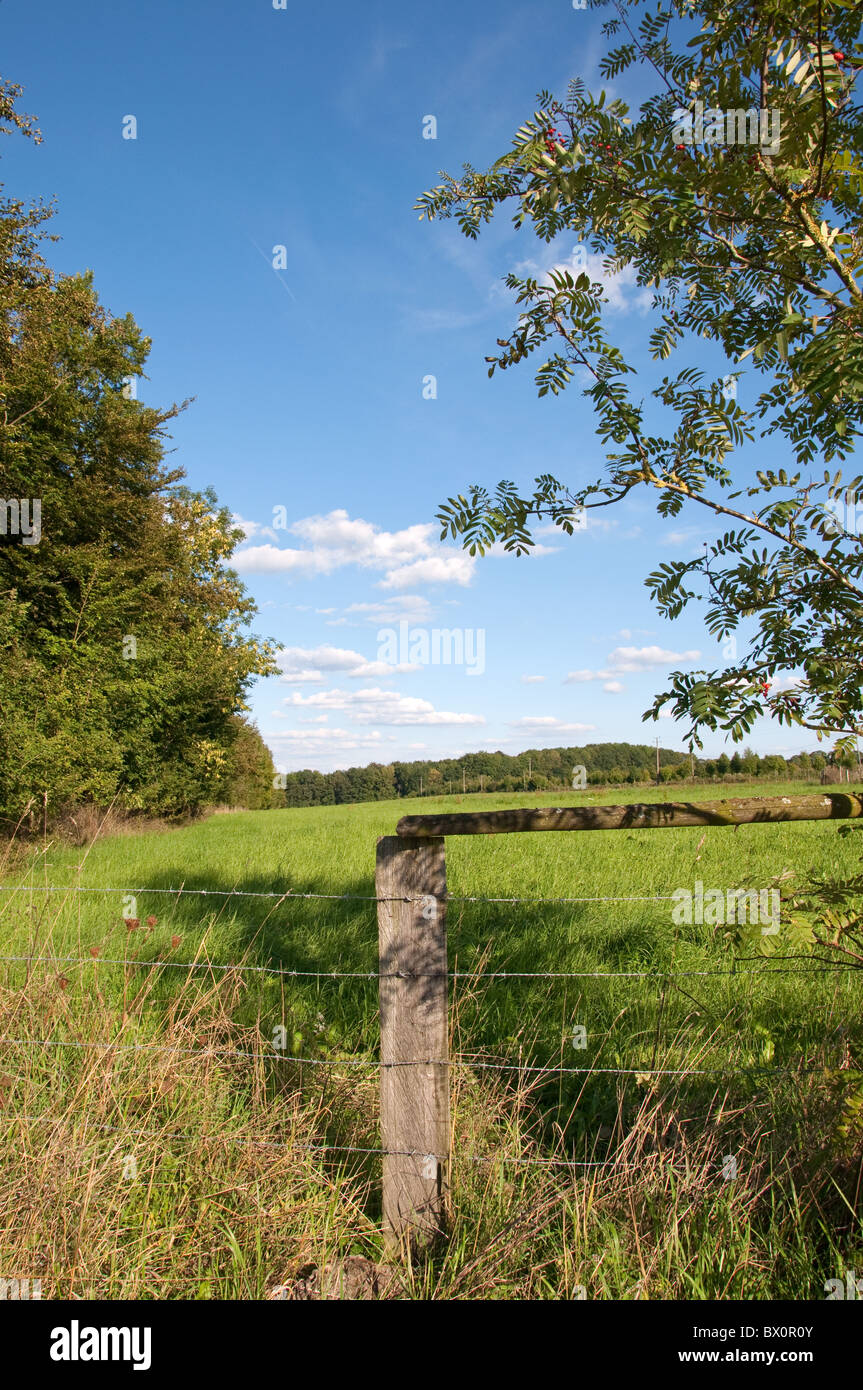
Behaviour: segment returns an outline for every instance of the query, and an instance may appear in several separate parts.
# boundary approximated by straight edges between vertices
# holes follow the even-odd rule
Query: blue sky
[[[573,256],[572,237],[548,247],[501,216],[472,244],[451,223],[421,223],[412,208],[417,195],[466,161],[482,168],[503,151],[545,87],[561,95],[574,75],[599,90],[600,16],[560,0],[407,6],[385,3],[273,6],[272,0],[153,0],[146,6],[4,0],[0,16],[6,77],[25,86],[21,108],[37,115],[45,143],[4,141],[2,178],[12,196],[57,198],[59,242],[46,253],[61,272],[92,269],[102,302],[116,315],[130,311],[154,343],[139,397],[155,404],[196,397],[172,428],[174,456],[196,489],[210,484],[248,529],[234,563],[260,606],[257,630],[284,643],[283,675],[256,684],[251,710],[281,769],[331,768],[376,761],[611,740],[683,744],[673,722],[641,723],[642,713],[672,666],[719,666],[723,658],[695,608],[672,625],[659,619],[642,580],[662,560],[695,553],[709,534],[698,516],[661,521],[647,495],[603,512],[577,535],[542,534],[540,554],[476,559],[437,538],[436,506],[474,481],[528,483],[540,471],[584,483],[603,471],[591,409],[574,384],[562,397],[537,400],[530,363],[488,379],[485,357],[516,320],[503,275],[529,262],[542,271]],[[626,281],[609,286],[611,332],[635,365],[646,365],[651,318],[641,291]],[[470,661],[436,665],[419,649],[439,630],[460,631]],[[758,750],[790,753],[815,743],[765,723],[751,738]],[[408,647],[386,653],[384,632],[407,622]],[[137,120],[136,139],[123,139],[124,117]],[[436,119],[437,139],[422,138],[428,115]],[[636,105],[638,91],[614,91]]]

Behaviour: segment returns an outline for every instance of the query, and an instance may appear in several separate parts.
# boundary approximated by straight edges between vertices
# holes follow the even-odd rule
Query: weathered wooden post
[[[381,1060],[381,1132],[383,1157],[383,1221],[385,1235],[393,1245],[430,1243],[443,1230],[449,1174],[450,1126],[448,1044],[445,841],[441,837],[417,839],[389,836],[377,840],[376,895],[378,899]]]

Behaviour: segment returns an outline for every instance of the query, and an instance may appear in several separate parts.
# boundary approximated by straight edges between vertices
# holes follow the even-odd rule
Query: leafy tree
[[[654,410],[642,404],[645,384],[607,333],[603,287],[588,269],[560,264],[543,277],[506,277],[520,311],[517,325],[489,359],[489,376],[539,353],[538,395],[557,394],[581,379],[608,459],[604,478],[565,483],[545,472],[526,493],[506,479],[492,492],[479,483],[440,506],[441,529],[480,554],[496,541],[520,555],[534,544],[530,523],[549,517],[568,535],[576,525],[575,509],[613,506],[637,489],[653,493],[661,517],[674,518],[687,507],[719,531],[695,559],[662,564],[646,581],[662,615],[674,619],[695,599],[705,600],[707,627],[722,642],[740,631],[742,653],[716,669],[674,674],[645,716],[657,718],[666,705],[688,725],[689,746],[701,746],[703,730],[721,730],[740,742],[762,714],[849,743],[863,723],[859,654],[863,640],[863,549],[848,509],[863,488],[863,477],[842,475],[863,426],[863,293],[860,286],[863,125],[854,90],[863,57],[854,0],[665,0],[647,9],[641,0],[616,0],[604,34],[614,42],[602,63],[603,76],[616,82],[639,67],[652,86],[633,118],[625,102],[592,95],[576,81],[563,102],[544,92],[507,151],[485,173],[466,167],[418,199],[421,217],[455,217],[464,235],[474,239],[500,206],[511,205],[516,228],[527,223],[547,243],[566,233],[614,274],[631,268],[637,285],[652,290],[656,316],[648,347],[656,364],[682,351],[688,365],[712,343],[718,371],[713,378],[692,364],[653,382]],[[751,110],[780,114],[779,140],[756,122],[756,145],[717,141],[717,118]],[[760,469],[734,453],[756,439],[773,437],[783,447],[788,467]],[[733,398],[731,381],[749,386],[761,377],[763,388],[748,408]],[[776,688],[776,675],[799,672],[800,685]]]
[[[781,778],[787,774],[787,769],[785,761],[780,755],[767,755],[761,761],[761,774],[766,777]]]
[[[228,750],[225,783],[225,800],[227,804],[252,809],[268,809],[283,802],[281,794],[274,786],[275,771],[271,753],[255,725],[242,716],[233,716],[234,739]]]
[[[165,426],[183,406],[160,411],[137,400],[128,383],[142,377],[150,345],[130,315],[114,319],[100,304],[90,275],[55,276],[39,252],[48,210],[3,198],[0,202],[0,493],[4,499],[0,548],[1,635],[8,657],[0,666],[0,815],[14,823],[34,796],[53,810],[82,799],[104,803],[116,798],[127,808],[179,814],[221,799],[232,774],[231,757],[248,686],[255,675],[273,670],[273,647],[246,632],[256,608],[226,562],[242,536],[210,490],[199,494],[182,485],[183,470],[164,466]],[[18,87],[0,81],[0,131],[39,138],[30,120],[17,112]],[[25,506],[32,527],[29,537],[19,523]]]

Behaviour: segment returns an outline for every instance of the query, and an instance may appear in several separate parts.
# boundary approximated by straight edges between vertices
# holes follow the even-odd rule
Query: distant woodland
[[[376,764],[327,773],[307,769],[279,777],[286,806],[314,806],[432,795],[459,795],[469,792],[503,792],[571,789],[581,779],[576,770],[583,768],[587,785],[606,785],[673,782],[688,779],[753,779],[818,778],[829,760],[823,753],[801,754],[788,760],[776,754],[761,757],[750,749],[713,759],[692,758],[679,750],[660,749],[657,775],[657,747],[645,744],[600,743],[579,747],[532,749],[513,756],[499,751],[467,754],[459,758]]]

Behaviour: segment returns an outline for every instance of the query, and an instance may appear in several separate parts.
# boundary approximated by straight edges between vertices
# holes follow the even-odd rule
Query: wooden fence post
[[[391,836],[377,840],[376,894],[378,901],[382,1149],[389,1151],[383,1158],[383,1222],[385,1236],[392,1245],[428,1243],[443,1231],[449,1174],[450,1126],[448,1047],[445,840],[441,838],[414,839]]]

